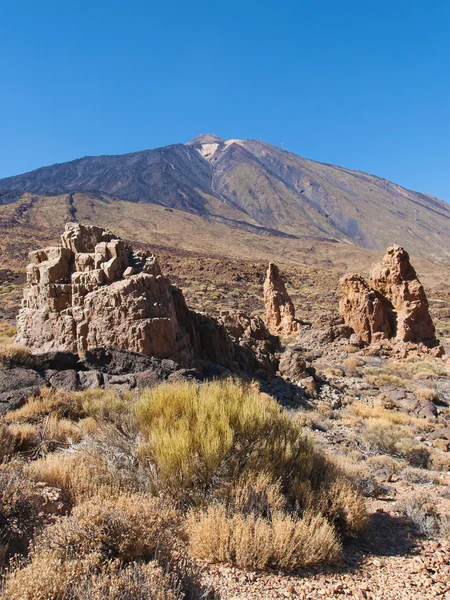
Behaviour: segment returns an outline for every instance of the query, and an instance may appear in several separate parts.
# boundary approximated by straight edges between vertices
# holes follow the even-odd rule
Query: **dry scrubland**
[[[343,341],[326,346],[314,340],[305,346],[306,365],[316,378],[304,383],[305,402],[285,410],[250,384],[166,385],[139,395],[106,391],[70,393],[43,391],[40,396],[2,418],[0,428],[1,531],[0,554],[4,571],[3,600],[135,599],[196,597],[262,599],[291,597],[320,598],[343,594],[356,598],[445,598],[448,591],[450,547],[450,440],[445,437],[450,422],[448,364],[415,354],[400,360],[374,348],[360,349]],[[27,251],[59,241],[58,234],[74,207],[79,220],[104,224],[157,253],[163,272],[183,289],[189,307],[212,314],[232,308],[262,314],[262,286],[268,259],[279,263],[300,320],[318,326],[337,313],[339,276],[351,270],[365,274],[381,254],[348,245],[269,237],[233,229],[232,245],[227,226],[156,206],[102,203],[85,195],[76,195],[70,208],[66,197],[31,200],[0,207],[0,269],[0,317],[16,315],[22,293]],[[413,257],[412,261],[426,289],[438,336],[447,345],[450,339],[450,286],[447,265]],[[0,322],[0,363],[27,363],[28,351],[12,346],[12,320]],[[14,552],[23,557],[7,565]]]
[[[139,393],[98,390],[72,393],[46,389],[19,409],[6,413],[0,423],[1,552],[3,575],[2,600],[142,599],[147,598],[322,598],[344,593],[356,598],[411,598],[419,582],[422,598],[445,597],[450,533],[450,502],[445,493],[450,484],[450,443],[431,435],[446,423],[447,408],[434,417],[403,411],[390,395],[401,391],[423,403],[448,400],[447,368],[443,362],[412,356],[405,361],[381,356],[371,347],[362,350],[340,342],[322,353],[309,352],[304,356],[323,384],[307,391],[307,403],[286,410],[252,383],[231,382],[165,384]],[[25,349],[12,345],[13,328],[5,321],[1,322],[0,361],[3,365],[26,364],[31,358]],[[429,579],[421,576],[415,556]]]
[[[68,393],[45,390],[22,407],[5,415],[0,426],[2,456],[1,481],[2,560],[5,573],[2,598],[41,600],[80,598],[164,598],[201,597],[205,590],[200,583],[196,558],[253,570],[268,569],[294,570],[305,566],[334,564],[341,556],[343,538],[359,533],[365,522],[365,502],[348,474],[316,448],[299,421],[292,418],[271,398],[259,392],[256,386],[225,381],[199,385],[193,383],[165,384],[134,396],[107,391]],[[36,503],[36,489],[62,489],[61,507],[66,516],[44,516],[46,509]],[[17,550],[23,554],[6,568],[9,557]]]

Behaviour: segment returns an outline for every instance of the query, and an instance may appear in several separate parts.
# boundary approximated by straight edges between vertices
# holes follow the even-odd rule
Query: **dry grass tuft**
[[[418,388],[415,392],[416,398],[420,401],[430,401],[432,402],[438,400],[439,396],[437,391],[429,388]]]
[[[27,465],[26,471],[32,477],[49,485],[63,490],[74,504],[95,495],[102,495],[106,497],[117,494],[117,486],[113,476],[108,469],[107,465],[100,457],[81,452],[74,452],[70,453],[58,452],[46,456]]]
[[[2,423],[0,423],[0,462],[1,462],[12,454],[15,448],[15,437],[8,427]]]
[[[275,513],[270,521],[252,514],[244,515],[239,513],[229,515],[224,505],[210,505],[204,512],[192,512],[187,520],[192,553],[197,557],[211,561],[233,564],[241,568],[261,569],[274,568],[290,571],[301,567],[334,562],[340,557],[341,548],[335,530],[323,516],[307,513],[300,519],[279,512]]]
[[[38,397],[29,398],[26,404],[15,410],[7,412],[5,416],[6,420],[17,423],[39,420],[48,415],[53,414],[62,418],[77,420],[85,415],[80,400],[80,395],[77,393],[58,391],[47,388],[43,388]]]
[[[178,517],[175,511],[157,499],[141,495],[127,495],[113,499],[95,498],[76,507],[70,516],[58,520],[55,524],[48,527],[39,535],[33,547],[30,564],[18,565],[7,574],[2,598],[12,600],[56,600],[70,598],[118,599],[123,598],[141,600],[152,598],[163,600],[181,598],[175,578],[166,573],[155,560],[158,549],[163,547],[170,531],[177,526]]]
[[[33,365],[33,358],[29,350],[23,346],[11,344],[9,338],[6,338],[6,344],[3,337],[2,343],[0,345],[0,365],[9,368],[18,365]]]
[[[77,599],[104,600],[180,600],[185,597],[172,584],[172,580],[155,560],[145,564],[132,563],[125,566],[118,561],[110,561],[98,567],[95,555],[87,556],[80,559],[63,562],[51,552],[36,557],[29,565],[12,570],[7,576],[4,590],[0,595],[0,600],[73,600]]]

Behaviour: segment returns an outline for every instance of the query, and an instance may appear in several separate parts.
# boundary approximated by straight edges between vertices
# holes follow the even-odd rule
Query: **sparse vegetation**
[[[257,387],[225,381],[206,384],[165,384],[144,392],[136,399],[110,392],[64,393],[44,392],[40,399],[33,398],[21,408],[7,414],[9,423],[1,431],[7,441],[5,459],[18,447],[35,448],[40,426],[45,422],[50,438],[59,442],[55,447],[39,445],[43,455],[23,466],[23,477],[61,489],[73,507],[72,513],[43,528],[33,543],[29,559],[12,565],[4,584],[3,598],[70,598],[77,585],[97,599],[108,584],[119,590],[133,577],[137,577],[136,598],[144,598],[157,582],[160,598],[177,598],[188,583],[170,567],[170,556],[182,556],[186,542],[193,557],[256,569],[274,568],[289,571],[300,567],[332,563],[340,557],[342,536],[359,532],[366,520],[364,499],[347,474],[317,450],[299,425],[272,398],[260,393]],[[80,425],[87,420],[86,430]]]

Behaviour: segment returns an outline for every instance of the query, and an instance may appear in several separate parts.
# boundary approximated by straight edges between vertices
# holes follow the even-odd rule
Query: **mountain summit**
[[[224,140],[213,134],[201,134],[190,142],[122,155],[90,157],[38,169],[29,173],[0,180],[0,204],[14,202],[24,193],[54,196],[78,192],[107,196],[112,199],[154,204],[184,211],[210,219],[268,234],[301,237],[315,237],[342,241],[373,249],[380,249],[396,243],[408,248],[412,254],[441,258],[450,257],[450,206],[443,201],[428,195],[408,190],[381,178],[361,172],[306,159],[261,141],[232,139]]]
[[[187,145],[193,145],[193,146],[205,144],[217,143],[221,143],[225,140],[223,140],[214,134],[210,133],[211,134],[201,134],[189,142],[187,142]]]

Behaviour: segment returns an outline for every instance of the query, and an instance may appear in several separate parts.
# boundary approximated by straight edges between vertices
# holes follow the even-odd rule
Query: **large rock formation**
[[[369,281],[365,281],[360,275],[345,275],[340,282],[342,296],[339,307],[345,321],[364,342],[369,343],[386,339],[394,339],[400,342],[422,343],[429,347],[434,347],[438,345],[432,320],[428,308],[428,303],[423,286],[418,279],[415,271],[410,262],[408,253],[401,247],[395,245],[388,249],[381,264],[374,266]]]
[[[268,268],[264,286],[265,321],[271,334],[287,336],[298,332],[300,324],[295,318],[295,308],[286,289],[284,282],[280,275],[277,265],[271,262]]]
[[[135,252],[114,234],[99,227],[68,223],[61,239],[61,246],[47,248],[30,253],[30,263],[27,268],[28,286],[25,290],[23,304],[17,320],[17,342],[26,346],[36,353],[59,351],[82,353],[95,348],[117,348],[163,359],[169,358],[186,367],[200,360],[215,362],[230,368],[255,367],[274,363],[273,350],[269,341],[270,336],[263,324],[250,319],[244,326],[242,316],[238,318],[241,336],[229,335],[226,323],[189,310],[180,290],[176,288],[162,275],[156,258],[149,253]],[[228,316],[232,321],[235,332],[237,324]]]

